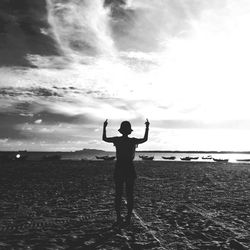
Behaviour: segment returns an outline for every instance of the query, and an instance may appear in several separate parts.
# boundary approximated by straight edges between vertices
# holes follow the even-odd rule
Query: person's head
[[[129,121],[123,121],[120,126],[120,129],[118,130],[121,134],[126,136],[127,135],[132,134],[130,133],[134,130],[131,129],[131,125]]]

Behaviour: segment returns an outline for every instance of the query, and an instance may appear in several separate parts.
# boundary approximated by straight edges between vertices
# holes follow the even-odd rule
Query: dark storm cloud
[[[50,110],[48,106],[47,105],[43,105],[35,102],[31,103],[27,102],[21,102],[16,104],[13,108],[14,112],[10,113],[8,113],[0,114],[0,119],[4,121],[5,121],[6,125],[9,122],[15,125],[27,123],[32,123],[32,124],[37,120],[42,120],[43,124],[47,124],[54,125],[62,123],[75,124],[91,124],[92,121],[93,123],[93,119],[83,114],[75,115],[64,114],[60,112],[57,112],[53,110]],[[33,114],[31,115],[26,115],[24,114]]]
[[[38,88],[33,90],[33,94],[37,96],[49,97],[54,96],[61,97],[63,96],[54,91],[50,89],[44,88]]]
[[[58,93],[58,92],[52,89],[39,87],[35,88],[22,88],[20,87],[16,88],[10,87],[6,87],[4,88],[0,88],[0,96],[5,96],[15,97],[19,96],[28,97],[54,97],[52,96],[58,97],[62,97],[62,93]]]
[[[21,0],[23,1],[15,0],[1,0],[0,5],[0,38],[1,42],[0,47],[0,66],[33,66],[26,58],[27,54],[50,55],[57,55],[58,53],[55,44],[51,37],[41,32],[42,29],[47,29],[48,27],[47,19],[46,0]]]
[[[23,101],[25,102],[20,102],[15,104],[13,108],[13,110],[15,110],[22,115],[26,114],[30,114],[34,115],[31,113],[33,110],[33,105],[35,105],[29,102],[27,102]]]
[[[59,93],[63,93],[63,95],[73,94],[86,95],[90,95],[94,97],[101,98],[105,96],[105,93],[103,91],[99,90],[94,90],[83,88],[79,88],[72,86],[63,87],[53,86],[53,90],[54,88]]]
[[[22,116],[18,114],[14,113],[0,113],[0,122],[1,120],[0,127],[0,140],[1,138],[18,139],[22,139],[24,140],[29,138],[31,136],[29,136],[25,134],[19,128],[18,130],[18,125],[23,124],[30,122],[32,118],[26,116]]]
[[[64,87],[63,87],[54,86],[50,88],[40,87],[27,87],[29,88],[21,87],[0,87],[0,96],[7,97],[16,97],[20,96],[25,97],[56,97],[60,98],[61,97],[65,97],[73,94],[74,95],[90,95],[97,98],[104,98],[105,94],[101,91],[97,90],[93,90],[82,88],[77,88],[72,86]]]
[[[15,140],[24,139],[24,140],[34,138],[43,138],[45,135],[32,127],[37,126],[46,126],[48,125],[54,127],[60,126],[60,124],[77,125],[88,125],[93,124],[93,119],[84,115],[72,115],[72,116],[54,112],[46,110],[35,113],[31,116],[25,115],[22,114],[29,112],[34,109],[33,105],[28,103],[20,103],[16,105],[16,112],[0,113],[0,139],[7,138]],[[57,135],[53,135],[53,138],[59,137]],[[37,123],[36,120],[41,120],[41,122]],[[70,134],[69,132],[68,138],[70,138]]]

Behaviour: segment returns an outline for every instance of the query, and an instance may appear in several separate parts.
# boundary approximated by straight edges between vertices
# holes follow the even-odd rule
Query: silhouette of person
[[[148,118],[145,123],[146,127],[144,137],[140,138],[128,137],[128,135],[132,133],[131,125],[129,121],[124,121],[121,123],[119,131],[123,136],[111,137],[106,137],[106,128],[108,124],[108,120],[105,121],[103,125],[103,135],[102,139],[106,142],[113,143],[116,148],[116,161],[114,173],[115,191],[115,207],[117,218],[117,223],[118,225],[122,223],[121,210],[121,203],[122,201],[123,187],[125,183],[126,196],[127,198],[127,208],[128,212],[126,218],[126,223],[130,224],[133,209],[134,201],[133,193],[134,189],[134,182],[136,178],[136,173],[135,168],[133,162],[137,145],[146,142],[148,139],[149,123]]]

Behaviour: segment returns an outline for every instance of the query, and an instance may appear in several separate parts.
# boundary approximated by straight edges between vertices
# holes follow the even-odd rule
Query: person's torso
[[[114,144],[114,145],[116,148],[116,154],[117,162],[124,163],[129,162],[127,163],[132,162],[135,156],[135,151],[136,147],[135,140],[134,138],[124,137],[117,137],[116,141]]]

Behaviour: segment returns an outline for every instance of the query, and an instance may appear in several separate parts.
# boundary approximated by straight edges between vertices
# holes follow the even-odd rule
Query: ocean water
[[[198,159],[189,161],[190,162],[214,162],[214,159],[201,159],[209,155],[213,158],[220,159],[228,159],[228,162],[237,163],[244,163],[244,161],[237,161],[244,159],[250,159],[250,153],[198,153],[200,152],[195,153],[181,152],[175,153],[165,151],[167,152],[136,152],[134,161],[143,161],[139,156],[143,155],[144,156],[154,156],[154,161],[182,161],[181,158],[189,156],[190,157],[198,157]],[[61,156],[61,160],[97,160],[96,156],[115,156],[115,152],[107,152],[103,151],[103,152],[99,151],[95,152],[89,151],[83,152],[85,151],[71,152],[25,152],[19,151],[21,152],[0,152],[0,156],[5,154],[9,155],[13,159],[15,159],[17,155],[26,155],[28,160],[39,160],[44,159],[45,156],[52,156],[56,155]],[[176,156],[175,160],[166,160],[161,157]],[[245,163],[250,163],[250,161],[245,161]]]
[[[191,157],[200,157],[196,160],[191,160],[191,162],[214,162],[214,160],[212,159],[202,159],[202,157],[205,157],[211,154],[212,158],[220,159],[228,159],[230,163],[231,162],[235,162],[240,163],[242,161],[236,161],[239,159],[250,159],[250,154],[244,153],[206,153],[187,153],[183,152],[179,153],[159,152],[155,153],[156,152],[150,152],[144,153],[140,152],[136,152],[134,161],[142,161],[139,155],[154,156],[154,160],[157,161],[182,161],[181,158],[184,157],[190,156]],[[96,160],[96,155],[92,154],[68,154],[64,156],[61,157],[64,159],[68,159],[79,160],[83,159],[90,160]],[[115,152],[106,152],[102,154],[98,154],[98,156],[102,156],[106,155],[111,156],[115,156]],[[166,160],[162,158],[162,156],[167,157],[171,156],[175,156],[177,158],[174,160]]]

